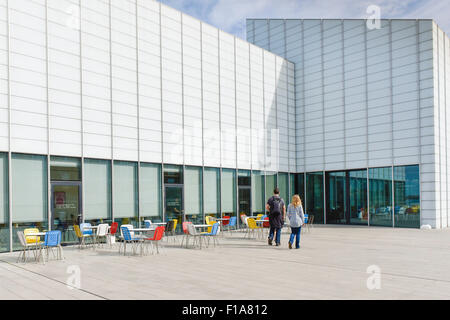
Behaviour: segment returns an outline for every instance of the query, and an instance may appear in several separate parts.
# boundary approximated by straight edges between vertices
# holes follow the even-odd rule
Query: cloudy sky
[[[380,6],[382,18],[433,18],[446,33],[450,36],[450,0],[445,0],[158,0],[164,3],[228,32],[245,39],[245,18],[368,18],[367,9],[370,5]]]

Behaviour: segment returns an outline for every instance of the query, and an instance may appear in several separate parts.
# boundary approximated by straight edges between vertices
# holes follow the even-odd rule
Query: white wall
[[[447,205],[447,201],[435,199],[447,194],[447,180],[439,174],[436,163],[447,169],[445,147],[438,137],[438,132],[444,132],[446,116],[443,99],[444,59],[437,60],[437,49],[444,43],[442,35],[438,46],[437,35],[433,41],[433,22],[429,20],[382,20],[380,29],[368,30],[365,20],[325,20],[313,19],[307,20],[248,19],[247,24],[247,37],[249,41],[282,56],[295,63],[296,124],[297,172],[326,171],[417,164],[421,164],[421,176],[422,222],[437,227],[441,226],[440,215],[434,207]],[[440,76],[441,92],[439,99],[432,89],[437,87]],[[435,194],[440,187],[442,180],[442,192]],[[439,144],[442,159],[439,163]],[[442,107],[438,109],[438,100]],[[442,219],[447,220],[443,212]],[[433,82],[433,67],[435,75]]]
[[[288,113],[293,116],[293,64],[269,52],[245,42],[156,1],[138,0],[47,0],[20,0],[7,2],[2,0],[0,4],[0,65],[1,97],[0,110],[0,151],[5,151],[122,160],[237,168],[295,171],[294,133],[288,130]],[[264,127],[280,133],[279,141],[265,132]],[[8,65],[8,18],[9,22],[10,61]],[[270,146],[279,146],[280,150],[268,150]],[[10,85],[11,101],[7,100]]]

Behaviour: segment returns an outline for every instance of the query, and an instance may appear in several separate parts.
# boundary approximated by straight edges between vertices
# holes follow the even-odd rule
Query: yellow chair
[[[208,227],[207,229],[207,233],[211,233],[212,229],[212,224],[213,225],[217,222],[213,220],[208,220],[210,221],[206,224],[211,225],[211,227]],[[204,233],[206,233],[205,231]]]
[[[258,214],[256,220],[260,220],[264,215],[262,214]]]
[[[206,224],[209,224],[211,217],[209,216],[205,216],[205,220]]]
[[[249,229],[249,233],[248,233],[250,237],[250,233],[254,234],[255,231],[260,229],[262,228],[258,226],[254,218],[248,218],[247,221]]]
[[[27,245],[28,244],[39,244],[41,243],[40,238],[40,236],[29,236],[29,234],[38,233],[39,233],[39,229],[37,228],[28,228],[24,230],[24,233]]]
[[[178,219],[173,219],[173,235],[176,235],[176,229],[178,221]]]
[[[74,230],[77,237],[79,238],[80,242],[79,248],[81,249],[82,247],[82,245],[87,245],[85,241],[85,240],[87,237],[91,237],[92,235],[87,234],[83,234],[79,226],[80,225],[73,225]]]

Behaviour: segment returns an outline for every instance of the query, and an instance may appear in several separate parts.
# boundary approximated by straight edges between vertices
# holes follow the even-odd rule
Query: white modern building
[[[32,227],[63,231],[63,243],[76,242],[72,225],[85,221],[96,224],[100,221],[139,224],[145,219],[153,220],[203,221],[205,215],[222,216],[263,213],[266,199],[277,185],[286,200],[298,192],[315,223],[364,224],[370,226],[418,227],[426,223],[438,228],[448,226],[447,205],[447,133],[446,94],[449,90],[449,39],[431,20],[383,20],[381,30],[368,30],[364,20],[248,20],[248,43],[158,2],[146,0],[0,0],[0,252],[18,249],[17,231]]]

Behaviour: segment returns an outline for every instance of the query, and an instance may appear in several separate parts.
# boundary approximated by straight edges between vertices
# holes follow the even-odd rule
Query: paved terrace
[[[282,247],[269,247],[264,240],[246,239],[239,233],[220,239],[220,247],[202,249],[185,249],[170,243],[166,245],[166,254],[138,257],[119,256],[117,250],[64,248],[66,261],[51,261],[46,264],[32,262],[15,264],[18,253],[0,254],[0,299],[450,299],[450,230],[423,230],[337,226],[315,226],[311,233],[303,233],[301,250],[287,249],[288,234],[282,234]],[[366,271],[369,265],[377,265],[381,270],[381,290],[369,290],[366,283],[369,276]],[[65,285],[69,275],[66,270],[73,265],[79,266],[81,271],[81,289],[70,289]]]

